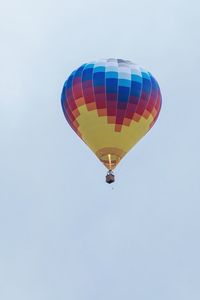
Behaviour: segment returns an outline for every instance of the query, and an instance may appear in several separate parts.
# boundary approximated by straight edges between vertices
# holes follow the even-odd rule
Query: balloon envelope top
[[[64,114],[69,124],[82,140],[86,143],[99,159],[109,170],[113,170],[119,162],[130,149],[147,133],[157,120],[161,107],[161,93],[158,83],[151,73],[147,71],[138,65],[127,60],[110,58],[88,63],[82,65],[71,73],[71,74],[64,84],[61,99]]]

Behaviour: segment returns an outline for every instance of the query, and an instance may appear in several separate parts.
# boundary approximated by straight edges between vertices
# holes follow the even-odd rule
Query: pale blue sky
[[[0,299],[5,300],[119,300],[123,299],[152,300],[200,300],[200,295],[200,168],[199,103],[200,27],[200,1],[146,1],[94,1],[90,0],[64,1],[38,1],[8,0],[1,4],[0,17],[0,34],[1,38],[0,57],[0,268]],[[87,147],[74,133],[65,121],[60,104],[60,96],[63,84],[71,71],[79,65],[103,57],[111,57],[129,59],[143,66],[152,72],[159,82],[163,97],[163,107],[158,121],[151,131],[124,159],[117,168],[114,189],[105,183],[105,169]]]

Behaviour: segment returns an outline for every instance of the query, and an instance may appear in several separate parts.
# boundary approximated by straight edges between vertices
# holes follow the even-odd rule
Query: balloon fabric
[[[110,58],[84,64],[75,70],[66,81],[63,88],[61,99],[63,111],[67,121],[72,128],[96,155],[99,159],[109,170],[113,170],[119,162],[130,149],[151,129],[158,117],[161,107],[161,94],[159,86],[155,78],[147,71],[138,65],[127,60]]]

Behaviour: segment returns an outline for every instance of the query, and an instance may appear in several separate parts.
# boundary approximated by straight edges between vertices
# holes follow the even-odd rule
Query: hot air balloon
[[[106,178],[106,182],[111,183],[115,180],[113,170],[129,150],[149,131],[156,121],[160,112],[162,99],[159,86],[152,74],[138,65],[127,60],[110,58],[83,64],[78,69],[74,70],[64,84],[61,98],[62,108],[66,119],[71,127],[77,134],[89,147],[108,170]]]

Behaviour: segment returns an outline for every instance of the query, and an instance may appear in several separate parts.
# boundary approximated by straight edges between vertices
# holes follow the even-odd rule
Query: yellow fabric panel
[[[97,110],[88,111],[86,105],[82,105],[79,109],[79,115],[76,120],[79,125],[78,130],[81,134],[84,141],[105,165],[108,168],[114,169],[114,168],[122,157],[147,133],[153,120],[153,116],[150,114],[148,118],[141,117],[138,122],[133,120],[129,126],[122,125],[122,130],[119,132],[115,131],[115,124],[109,124],[106,116],[98,116]],[[105,156],[102,160],[102,155],[99,154],[99,150],[106,148],[116,148],[116,151],[112,150],[113,153],[111,153],[107,160],[113,162],[105,163]],[[105,155],[107,156],[107,152],[105,152]]]

